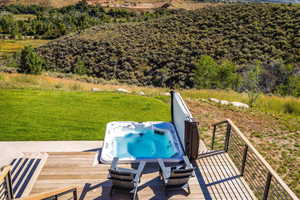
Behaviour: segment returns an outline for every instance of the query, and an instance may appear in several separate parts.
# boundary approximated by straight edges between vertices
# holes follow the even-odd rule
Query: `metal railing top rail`
[[[78,186],[70,185],[72,186],[67,186],[63,188],[61,188],[46,192],[33,195],[16,199],[14,200],[38,200],[53,199],[53,197],[63,196],[64,195],[68,193],[73,193],[73,199],[76,200],[77,200],[77,194]],[[57,199],[56,197],[55,199]]]
[[[268,171],[284,189],[290,197],[291,198],[294,200],[299,200],[297,196],[294,193],[282,179],[268,163],[263,157],[256,149],[246,137],[239,129],[230,119],[226,119],[226,120],[213,124],[213,127],[215,127],[219,125],[227,123],[228,124],[231,126],[231,129],[234,129],[235,133],[241,138],[246,145],[248,149],[252,151],[255,155]]]

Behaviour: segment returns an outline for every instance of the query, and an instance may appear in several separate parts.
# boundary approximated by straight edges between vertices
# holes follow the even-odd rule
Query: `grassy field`
[[[40,89],[49,89],[73,91],[90,91],[94,88],[97,88],[103,91],[113,91],[121,87],[136,93],[143,91],[149,96],[158,96],[169,91],[170,90],[166,88],[144,87],[140,87],[132,85],[121,84],[113,80],[111,81],[104,81],[99,84],[93,84],[74,80],[77,79],[86,79],[86,76],[71,75],[64,79],[56,78],[46,75],[48,74],[38,76],[32,75],[12,74],[0,73],[0,89]],[[298,122],[298,126],[294,127],[300,130],[300,99],[292,97],[283,97],[265,95],[261,94],[253,108],[248,111],[267,113],[270,115],[275,116],[279,118],[288,119],[292,118]],[[184,90],[178,89],[177,91],[181,93],[183,97],[196,101],[206,100],[210,98],[217,98],[222,100],[235,101],[246,103],[248,103],[247,93],[238,93],[231,90],[198,90],[194,89],[188,90]],[[233,108],[227,106],[229,109]]]
[[[0,139],[2,141],[33,140],[103,140],[106,122],[115,121],[166,121],[170,120],[169,106],[161,101],[153,98],[134,95],[128,95],[108,92],[100,93],[65,91],[17,90],[0,90],[0,128],[1,130]]]

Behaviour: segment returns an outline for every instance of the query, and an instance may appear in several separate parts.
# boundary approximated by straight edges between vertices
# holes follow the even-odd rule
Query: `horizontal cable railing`
[[[7,165],[9,166],[5,166],[1,169],[0,176],[0,200],[10,200],[14,199],[13,191],[12,189],[11,172],[11,166]]]
[[[77,186],[68,186],[66,187],[54,190],[47,192],[37,194],[29,196],[16,199],[17,200],[58,200],[59,198],[60,197],[69,195],[67,199],[70,200],[77,200]]]
[[[215,149],[219,150],[222,149],[227,152],[230,157],[239,170],[241,174],[244,178],[255,195],[258,199],[267,200],[298,200],[297,196],[296,196],[279,176],[266,161],[250,142],[243,134],[234,124],[230,119],[217,123],[213,125],[213,133],[212,138],[211,149]]]

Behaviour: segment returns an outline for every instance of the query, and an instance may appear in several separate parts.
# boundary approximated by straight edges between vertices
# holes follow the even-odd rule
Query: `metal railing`
[[[253,192],[258,199],[267,200],[271,199],[278,200],[298,200],[297,196],[294,194],[286,184],[272,168],[244,135],[234,124],[231,120],[227,119],[227,120],[217,123],[213,125],[213,133],[212,138],[211,149],[216,149],[220,150],[220,148],[226,152],[239,170],[241,176],[243,176],[246,181]]]
[[[13,189],[12,189],[11,172],[11,166],[7,165],[9,166],[5,166],[1,169],[0,178],[0,200],[13,200],[14,198]]]
[[[77,200],[78,199],[77,194],[77,186],[69,186],[51,191],[47,192],[20,198],[16,199],[14,197],[12,186],[11,171],[12,167],[10,166],[5,166],[1,169],[0,176],[0,200],[51,200],[57,200],[59,197],[64,196],[68,194],[72,194],[71,195],[69,199]]]

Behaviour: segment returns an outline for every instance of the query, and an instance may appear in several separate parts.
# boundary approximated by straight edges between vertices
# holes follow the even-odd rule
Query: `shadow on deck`
[[[189,194],[183,190],[173,191],[166,194],[163,189],[163,185],[159,177],[157,164],[148,163],[143,174],[138,192],[139,199],[209,199],[255,199],[251,191],[233,164],[227,153],[219,151],[215,151],[200,154],[198,159],[193,163],[196,168],[196,177],[191,178],[189,182],[191,193]],[[110,166],[102,164],[97,165],[93,165],[96,156],[96,152],[84,152],[74,153],[49,153],[49,157],[36,182],[32,190],[31,194],[35,194],[62,187],[72,184],[79,185],[79,200],[88,200],[93,199],[98,200],[107,199],[128,199],[128,195],[116,193],[112,198],[109,197],[111,185],[110,181],[106,177]],[[131,166],[122,164],[123,167],[136,167],[135,165]]]
[[[203,193],[204,199],[241,199],[245,200],[256,199],[250,188],[241,176],[239,172],[229,157],[228,154],[223,151],[210,151],[199,155],[199,159],[193,163],[196,167],[196,173],[199,184]]]

